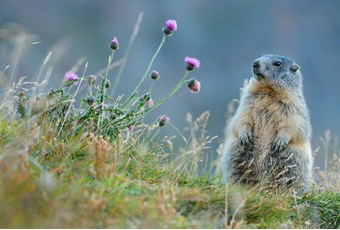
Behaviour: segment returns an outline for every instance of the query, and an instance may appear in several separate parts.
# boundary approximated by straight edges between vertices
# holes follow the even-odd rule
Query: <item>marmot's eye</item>
[[[278,67],[282,65],[283,64],[279,61],[275,61],[274,63],[273,61],[273,66],[278,66]]]

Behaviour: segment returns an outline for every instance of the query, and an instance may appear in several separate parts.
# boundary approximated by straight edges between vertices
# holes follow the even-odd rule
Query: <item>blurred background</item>
[[[29,1],[19,0],[0,0],[0,72],[4,71],[15,79],[24,76],[33,81],[37,78],[41,66],[47,54],[52,50],[52,55],[49,62],[51,78],[48,83],[49,88],[61,84],[64,74],[82,58],[89,62],[86,74],[93,74],[105,67],[110,53],[109,43],[114,36],[118,37],[120,48],[116,53],[115,60],[121,59],[126,51],[135,24],[140,12],[144,12],[144,17],[117,90],[113,95],[129,95],[141,78],[162,37],[162,28],[167,19],[177,19],[178,29],[166,42],[152,68],[160,72],[160,79],[156,83],[152,96],[156,100],[165,95],[179,80],[185,72],[184,56],[192,56],[201,60],[201,68],[192,72],[191,76],[200,81],[202,86],[200,94],[192,94],[184,87],[175,96],[149,115],[147,120],[152,122],[161,114],[167,114],[171,119],[171,123],[186,135],[184,130],[186,113],[190,112],[195,117],[209,109],[210,115],[207,131],[208,135],[218,137],[212,144],[212,150],[208,153],[216,156],[216,150],[223,139],[228,103],[239,96],[239,90],[245,79],[251,77],[251,64],[253,60],[266,53],[289,56],[300,65],[304,78],[304,94],[310,110],[313,130],[313,149],[321,147],[315,166],[322,166],[325,152],[321,139],[328,128],[333,137],[332,142],[333,153],[337,149],[340,130],[340,1],[295,0],[261,0],[257,1],[249,0],[182,0],[162,1],[132,0],[99,1],[85,0],[60,0],[56,1],[34,0]],[[173,135],[178,135],[176,130],[169,126],[162,131]],[[113,83],[118,69],[113,69],[109,77]],[[151,81],[147,79],[141,89],[147,90]],[[5,87],[9,79],[1,79],[1,88]],[[77,73],[82,76],[84,69],[82,64]],[[185,145],[178,137],[179,145]],[[45,69],[42,73],[42,79],[46,73]],[[8,64],[12,67],[5,70]]]

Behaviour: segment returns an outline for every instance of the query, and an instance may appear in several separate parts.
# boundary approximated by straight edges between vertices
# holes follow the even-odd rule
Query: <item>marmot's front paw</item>
[[[289,142],[289,139],[285,137],[277,135],[275,139],[272,146],[272,150],[275,154],[276,153],[283,151],[287,146]]]
[[[243,130],[245,131],[240,131],[239,134],[239,140],[241,145],[250,145],[252,142],[252,131],[250,130]]]

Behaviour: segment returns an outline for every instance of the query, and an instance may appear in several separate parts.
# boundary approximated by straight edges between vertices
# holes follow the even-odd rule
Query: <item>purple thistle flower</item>
[[[159,126],[161,127],[165,125],[165,123],[170,121],[170,118],[166,115],[161,115],[159,118],[160,122],[159,120]]]
[[[194,79],[190,79],[192,80],[189,80],[188,85],[189,88],[192,93],[197,93],[199,92],[201,87],[201,83],[198,81]]]
[[[114,37],[110,44],[110,48],[113,50],[115,50],[119,48],[119,46],[118,39],[115,37]]]
[[[188,64],[187,65],[186,67],[188,71],[192,71],[195,68],[199,68],[200,66],[200,61],[198,59],[191,57],[186,56],[184,61]]]
[[[67,71],[69,72],[66,72],[64,77],[65,79],[65,80],[69,82],[74,81],[73,85],[78,85],[78,82],[77,82],[79,78],[78,75],[71,71]]]
[[[163,31],[165,34],[165,35],[169,36],[173,33],[172,32],[177,30],[177,24],[176,20],[167,20],[165,24],[166,26]]]
[[[176,20],[170,20],[166,21],[166,26],[169,30],[173,31],[177,30],[177,24]]]

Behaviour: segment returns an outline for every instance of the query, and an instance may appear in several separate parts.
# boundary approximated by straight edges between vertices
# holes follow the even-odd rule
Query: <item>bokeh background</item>
[[[313,129],[313,148],[321,147],[316,166],[322,166],[324,153],[320,139],[328,128],[335,137],[335,146],[340,127],[340,1],[334,0],[287,0],[283,1],[279,0],[173,0],[169,1],[133,0],[71,0],[46,1],[42,0],[0,0],[0,73],[9,65],[13,66],[5,71],[11,73],[18,54],[21,49],[21,54],[13,74],[14,79],[24,76],[33,81],[37,78],[41,65],[49,51],[53,51],[49,64],[53,66],[48,86],[52,87],[61,83],[64,73],[83,57],[89,62],[87,74],[92,74],[105,67],[110,53],[108,45],[113,36],[118,36],[120,47],[115,57],[118,61],[125,53],[139,13],[144,11],[144,17],[117,90],[114,95],[124,94],[128,95],[138,83],[161,39],[164,22],[169,19],[177,19],[178,30],[169,38],[152,68],[160,72],[161,78],[156,83],[153,94],[154,100],[164,95],[176,84],[183,74],[185,66],[183,61],[185,56],[194,56],[201,60],[201,68],[190,75],[201,81],[202,87],[200,94],[192,94],[184,87],[175,96],[146,118],[153,122],[159,114],[168,114],[173,125],[185,133],[185,115],[189,112],[196,116],[207,110],[211,112],[208,127],[208,136],[219,136],[212,145],[211,154],[216,154],[216,150],[222,141],[227,111],[227,104],[232,100],[239,97],[239,90],[245,79],[251,77],[251,63],[255,58],[268,53],[285,55],[295,59],[300,66],[304,77],[304,94],[310,110]],[[177,136],[177,132],[169,125],[165,131]],[[113,82],[118,70],[114,68],[109,77]],[[2,79],[0,83],[3,89],[9,79]],[[147,90],[151,81],[147,80],[142,89]],[[29,45],[38,40],[39,44]],[[78,73],[82,74],[83,66]]]

